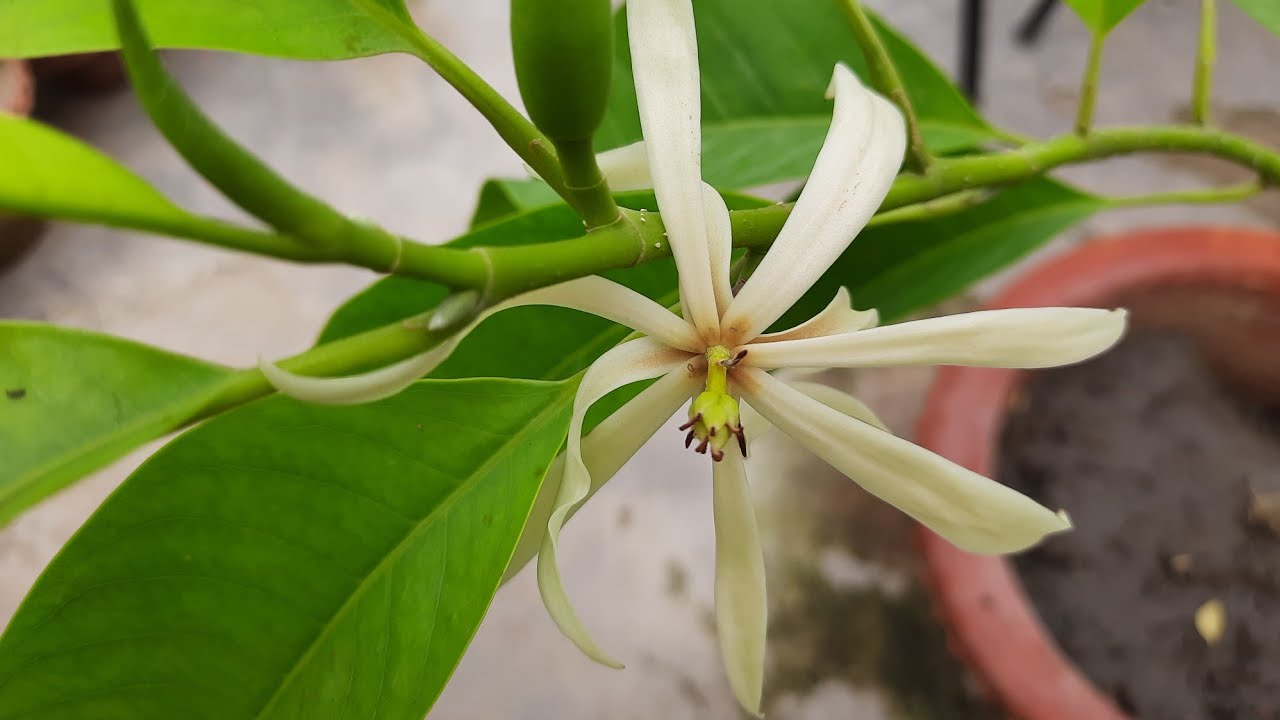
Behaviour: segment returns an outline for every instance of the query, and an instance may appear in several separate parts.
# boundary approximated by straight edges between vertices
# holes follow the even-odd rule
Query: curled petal
[[[966,551],[989,554],[1011,553],[1032,546],[1047,535],[1072,527],[1065,514],[1052,512],[1022,494],[868,424],[849,417],[754,368],[742,368],[739,381],[749,402],[775,425],[864,488],[898,508]]]
[[[1127,311],[1084,308],[1020,308],[982,311],[914,321],[845,334],[753,345],[745,361],[757,367],[878,367],[920,365],[960,365],[1011,368],[1038,368],[1064,365],[1085,360],[1107,350],[1119,340],[1126,327]]]
[[[753,340],[752,344],[792,340],[857,331],[877,326],[879,320],[878,310],[873,309],[862,311],[853,309],[848,289],[841,287],[826,308],[809,320],[785,331],[761,335]]]
[[[581,433],[585,414],[592,405],[606,394],[625,385],[676,371],[682,371],[691,358],[690,354],[665,346],[650,338],[641,338],[618,346],[601,356],[585,373],[575,398],[565,454],[564,471],[548,521],[539,552],[537,571],[538,586],[546,609],[561,631],[592,659],[611,667],[622,667],[601,650],[586,631],[566,595],[557,562],[558,536],[567,516],[590,492],[592,481],[583,457]]]
[[[590,477],[590,487],[584,501],[594,495],[685,402],[701,388],[702,378],[681,367],[666,374],[604,420],[582,439],[582,459]],[[538,553],[563,477],[565,457],[562,452],[549,468],[503,580],[512,577]],[[573,507],[566,516],[566,520],[575,514],[580,505]]]
[[[658,207],[678,269],[683,313],[709,340],[719,331],[719,321],[711,275],[701,169],[700,91],[697,46],[691,0],[635,0],[626,4],[631,54],[634,66],[643,70],[634,74],[640,122]]]
[[[754,715],[760,715],[767,619],[767,605],[763,556],[743,458],[730,451],[721,462],[713,463],[713,491],[716,561],[714,601],[718,636],[723,660],[733,693],[743,708]]]
[[[836,66],[829,94],[834,94],[835,104],[830,129],[808,180],[782,230],[755,272],[738,294],[722,322],[727,341],[740,344],[752,340],[790,308],[834,262],[875,213],[890,188],[904,157],[906,139],[902,116],[894,105],[865,87],[844,64]]]
[[[437,346],[421,354],[367,373],[347,377],[325,378],[297,375],[265,361],[260,361],[259,366],[267,379],[277,390],[296,399],[319,404],[356,404],[370,402],[392,396],[433,370],[449,357],[466,336],[488,317],[504,310],[519,306],[546,305],[565,307],[597,315],[642,332],[670,346],[695,351],[701,347],[694,329],[685,321],[643,295],[622,285],[597,276],[587,276],[516,296],[486,311]]]
[[[653,185],[645,142],[641,141],[597,154],[597,163],[611,190],[618,192],[636,190],[651,189]]]
[[[484,313],[436,346],[423,353],[366,373],[345,377],[327,378],[304,376],[289,372],[272,363],[260,359],[259,368],[269,383],[283,394],[305,402],[328,405],[348,405],[372,402],[395,395],[439,366],[456,348],[469,333],[490,315],[505,308],[500,305]]]

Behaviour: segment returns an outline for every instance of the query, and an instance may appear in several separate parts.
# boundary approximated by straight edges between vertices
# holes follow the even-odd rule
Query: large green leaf
[[[0,525],[58,489],[140,445],[179,427],[201,409],[210,397],[234,377],[230,370],[108,336],[32,323],[4,322],[0,324]]]
[[[1233,0],[1233,2],[1256,21],[1276,34],[1280,36],[1280,3],[1275,0]]]
[[[91,221],[109,221],[115,218],[125,218],[153,226],[180,224],[191,218],[142,179],[110,158],[78,140],[32,120],[0,113],[0,208],[37,215],[48,215]]]
[[[702,83],[704,177],[716,187],[742,188],[807,176],[829,124],[832,106],[823,97],[836,63],[843,62],[865,77],[866,66],[857,42],[835,3],[830,0],[700,0],[695,4]],[[976,114],[946,77],[918,49],[877,19],[878,28],[912,98],[931,148],[940,153],[973,146],[992,137],[991,128]],[[624,13],[619,13],[615,74],[610,109],[596,139],[600,148],[618,147],[641,139]]]
[[[1097,35],[1105,35],[1146,0],[1066,0],[1067,4],[1072,8],[1090,30]]]
[[[159,47],[216,49],[302,59],[341,59],[411,49],[412,22],[402,0],[273,0],[253,3],[242,0],[137,0],[146,27]],[[118,46],[109,3],[105,0],[0,0],[0,56],[32,57],[111,49]]]
[[[890,224],[865,230],[805,297],[782,320],[780,324],[793,324],[813,315],[827,303],[841,285],[849,288],[856,307],[879,309],[883,319],[890,321],[944,300],[1038,248],[1058,234],[1103,208],[1103,200],[1050,179],[1039,179],[1004,191],[982,205],[934,220]]]
[[[188,432],[145,463],[96,513],[50,565],[0,639],[0,717],[51,720],[230,720],[421,719],[450,676],[493,596],[546,469],[564,437],[576,384],[503,380],[425,381],[394,398],[371,405],[340,408],[308,406],[277,397],[241,408]]]

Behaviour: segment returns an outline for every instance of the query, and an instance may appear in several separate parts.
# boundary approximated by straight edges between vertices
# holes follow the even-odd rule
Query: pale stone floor
[[[710,618],[713,554],[707,474],[700,457],[673,451],[675,429],[667,429],[640,454],[566,531],[563,562],[567,583],[587,624],[629,668],[615,673],[584,661],[544,617],[531,576],[521,576],[502,591],[433,718],[730,718],[739,716],[720,672]],[[820,463],[772,438],[753,474],[769,560],[772,621],[767,712],[778,719],[975,717],[916,586],[905,521]],[[390,56],[340,64],[308,64],[189,52],[170,58],[177,75],[216,119],[286,174],[345,209],[419,237],[444,239],[464,229],[480,181],[492,175],[520,175],[520,166],[472,111],[414,59]],[[112,333],[234,365],[298,351],[308,345],[330,308],[373,278],[368,272],[343,268],[305,268],[114,230],[55,224],[35,253],[0,281],[0,317],[37,319]],[[1037,47],[1027,51],[1012,44],[1011,29],[1031,2],[990,3],[985,93],[987,110],[995,121],[1023,134],[1064,132],[1073,116],[1087,33],[1063,8]],[[1104,61],[1109,75],[1097,102],[1100,123],[1160,121],[1185,114],[1197,3],[1151,1],[1117,32]],[[51,118],[136,169],[183,205],[211,214],[235,214],[159,140],[127,93],[58,105]],[[143,449],[34,510],[0,533],[0,618],[8,616],[54,552],[113,487],[159,444]],[[1272,74],[1280,64],[1280,43],[1223,3],[1217,115],[1224,123],[1280,144],[1280,88]],[[505,37],[505,2],[415,2],[420,22],[512,98],[515,89]],[[1231,171],[1211,162],[1169,158],[1109,162],[1064,173],[1069,179],[1103,191],[1144,193],[1233,179]],[[1280,211],[1275,195],[1239,208],[1169,208],[1103,214],[1054,243],[1057,249],[1091,236],[1150,224],[1195,222],[1276,224]],[[953,67],[957,2],[874,2],[947,67]],[[862,374],[855,386],[897,431],[909,435],[929,373],[914,370]]]

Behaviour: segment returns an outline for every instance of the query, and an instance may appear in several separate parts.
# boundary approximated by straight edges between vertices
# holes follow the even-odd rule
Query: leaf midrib
[[[467,495],[472,491],[480,478],[486,475],[492,467],[509,454],[508,448],[521,446],[524,438],[541,428],[547,417],[559,411],[566,398],[562,396],[556,402],[550,403],[519,430],[511,436],[501,452],[495,452],[484,463],[479,466],[441,502],[433,508],[403,536],[401,540],[364,576],[356,587],[326,622],[324,626],[281,679],[276,689],[263,705],[261,710],[254,716],[254,720],[263,720],[273,708],[285,689],[291,686],[293,680],[331,633],[338,622],[374,581],[411,545],[412,541],[440,515],[446,515],[460,497]],[[427,380],[426,383],[456,383],[460,381],[440,380]],[[569,380],[557,382],[565,390],[572,386]],[[522,381],[540,384],[549,384],[539,381]],[[570,391],[566,396],[571,400],[574,394]]]

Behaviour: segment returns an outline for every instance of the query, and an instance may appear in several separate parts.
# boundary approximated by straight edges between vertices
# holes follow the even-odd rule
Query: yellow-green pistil
[[[710,451],[713,461],[720,461],[724,456],[724,450],[732,437],[736,437],[740,452],[746,457],[746,442],[741,423],[738,402],[728,393],[727,386],[728,371],[741,361],[746,352],[742,351],[734,356],[726,347],[718,345],[709,348],[705,354],[707,362],[707,375],[705,389],[693,400],[689,412],[689,421],[679,428],[688,431],[685,444],[688,448],[696,438],[700,441],[695,450],[704,454]]]

